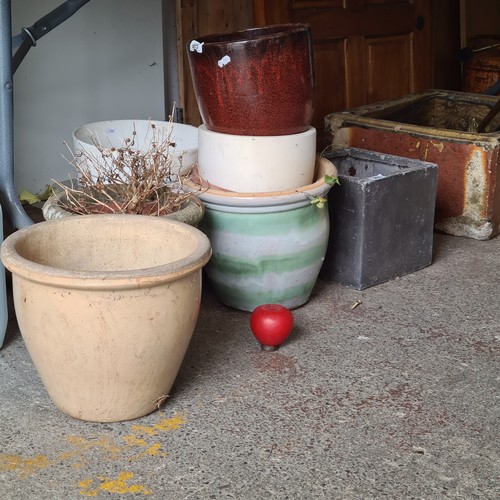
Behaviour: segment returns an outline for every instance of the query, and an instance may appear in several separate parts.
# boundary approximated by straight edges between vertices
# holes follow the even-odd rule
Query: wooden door
[[[321,134],[325,114],[365,104],[393,98],[433,87],[433,72],[430,0],[254,0],[254,16],[256,25],[262,25],[292,22],[307,23],[311,25],[314,51],[316,90],[316,106],[313,124]]]
[[[177,59],[179,90],[179,101],[177,105],[182,111],[182,122],[194,125],[199,125],[201,121],[191,77],[186,51],[186,44],[196,37],[209,34],[233,31],[254,27],[253,9],[254,10],[253,0],[176,0],[177,46]]]

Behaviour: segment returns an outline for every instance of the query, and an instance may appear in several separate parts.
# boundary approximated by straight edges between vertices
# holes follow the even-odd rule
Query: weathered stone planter
[[[152,412],[167,398],[189,344],[199,313],[201,294],[201,269],[210,257],[210,242],[197,228],[161,217],[130,215],[95,215],[64,218],[40,223],[13,233],[3,242],[1,255],[3,263],[13,273],[13,296],[19,327],[29,353],[44,385],[52,400],[61,411],[79,419],[102,422],[134,419]]]
[[[326,119],[326,127],[330,131],[333,148],[356,147],[436,163],[438,167],[438,187],[436,205],[436,228],[450,234],[478,239],[488,239],[500,233],[500,185],[499,170],[500,132],[478,133],[473,131],[497,101],[497,97],[440,90],[431,90],[424,92],[328,115]],[[495,130],[499,123],[497,119],[489,130]]]
[[[196,227],[203,217],[205,211],[204,206],[197,198],[191,198],[179,211],[169,214],[161,216],[172,220],[174,220],[185,223]],[[67,195],[62,191],[50,196],[41,209],[45,220],[52,220],[70,216],[73,217],[78,215],[65,210],[61,205],[61,201],[65,201]]]
[[[437,180],[437,166],[430,163],[352,148],[325,154],[337,167],[340,184],[332,189],[329,204],[331,227],[328,249],[322,271],[322,276],[344,285],[360,290],[418,270],[431,264],[432,258],[434,214]]]

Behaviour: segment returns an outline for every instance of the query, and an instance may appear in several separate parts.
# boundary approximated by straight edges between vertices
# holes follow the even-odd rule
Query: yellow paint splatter
[[[159,423],[152,426],[148,426],[136,425],[132,426],[131,430],[138,433],[142,434],[146,434],[150,436],[155,436],[164,431],[169,431],[178,429],[188,421],[185,415],[178,415],[171,418],[161,420]]]
[[[156,443],[149,447],[144,453],[145,455],[156,456],[164,457],[168,456],[164,452],[160,451],[161,445],[161,443]]]
[[[94,449],[98,449],[111,460],[118,458],[124,451],[124,447],[116,444],[107,437],[103,436],[91,439],[87,439],[79,436],[67,436],[66,440],[81,451],[85,452]]]
[[[66,442],[72,445],[74,449],[64,451],[54,458],[50,458],[44,455],[39,455],[31,457],[24,457],[12,454],[0,454],[0,472],[13,472],[23,477],[33,474],[50,466],[71,462],[73,468],[78,469],[86,465],[90,456],[88,452],[99,452],[104,460],[112,461],[117,460],[125,460],[129,463],[133,461],[149,457],[159,457],[163,458],[168,455],[161,450],[162,443],[152,443],[149,437],[156,436],[161,433],[179,429],[187,420],[186,415],[178,415],[171,418],[162,419],[158,423],[151,426],[133,425],[131,429],[131,433],[123,437],[123,444],[117,444],[107,436],[96,436],[88,439],[80,436],[72,435],[66,437]],[[83,496],[94,497],[103,492],[118,493],[133,493],[148,495],[153,492],[141,484],[128,484],[134,474],[130,472],[121,472],[115,480],[102,476],[96,476],[98,479],[87,479],[79,482],[80,492]],[[133,454],[134,450],[137,454]]]
[[[17,455],[7,454],[0,454],[0,471],[6,471],[17,472],[22,477],[28,476],[41,469],[44,469],[48,467],[52,464],[51,460],[46,456],[42,455],[26,458]]]
[[[139,438],[132,434],[133,435],[123,436],[125,441],[130,447],[134,446],[138,446],[146,449],[142,452],[135,456],[129,459],[130,461],[135,460],[142,458],[146,456],[156,456],[165,457],[168,455],[161,451],[161,443],[156,443],[151,445],[147,443],[145,439]]]
[[[140,484],[127,484],[135,475],[131,472],[123,472],[123,471],[118,474],[117,480],[102,476],[98,476],[98,480],[102,483],[94,487],[94,480],[90,479],[84,480],[79,483],[81,489],[80,494],[85,496],[92,497],[96,496],[101,492],[105,491],[105,492],[121,494],[129,493],[147,495],[152,494],[152,491]]]
[[[144,447],[148,446],[145,440],[141,438],[136,438],[138,437],[133,434],[132,435],[128,435],[123,437],[124,440],[127,445],[132,447],[133,446],[137,446]]]
[[[165,452],[161,451],[161,443],[155,443],[139,454],[131,458],[130,461],[137,460],[143,458],[147,456],[151,456],[166,457],[167,455]]]

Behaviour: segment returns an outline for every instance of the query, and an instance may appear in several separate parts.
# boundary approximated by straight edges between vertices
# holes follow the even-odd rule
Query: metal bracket
[[[21,43],[13,58],[12,56],[11,0],[0,0],[0,57],[0,200],[7,214],[16,228],[21,228],[33,224],[32,220],[28,217],[18,198],[15,187],[14,178],[13,101],[13,75],[30,48],[36,45],[36,41],[73,14],[89,0],[68,0],[42,18],[29,28],[22,28]],[[19,41],[19,36],[14,38]]]

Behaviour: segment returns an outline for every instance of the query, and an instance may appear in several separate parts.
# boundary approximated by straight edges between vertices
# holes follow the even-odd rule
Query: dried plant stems
[[[77,176],[77,182],[72,181],[70,186],[57,181],[53,182],[64,191],[65,196],[61,200],[61,206],[68,211],[78,214],[108,213],[129,214],[163,215],[177,211],[195,194],[184,189],[184,180],[190,174],[181,174],[181,167],[174,171],[171,149],[174,145],[171,140],[173,126],[171,118],[168,128],[160,130],[154,123],[150,122],[141,148],[137,147],[138,139],[135,125],[130,137],[124,138],[121,147],[105,147],[94,134],[92,138],[95,150],[77,150],[69,162],[73,165]]]

